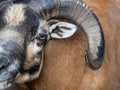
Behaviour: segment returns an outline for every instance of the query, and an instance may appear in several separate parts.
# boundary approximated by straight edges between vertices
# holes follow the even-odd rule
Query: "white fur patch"
[[[11,84],[7,84],[7,81],[3,81],[5,82],[0,82],[0,90],[2,90],[11,86]]]
[[[7,22],[7,24],[11,25],[12,26],[19,25],[19,23],[23,21],[25,19],[24,12],[25,14],[24,7],[26,7],[22,4],[13,4],[12,6],[8,7],[8,8],[5,14],[5,17],[4,17]]]
[[[14,60],[10,66],[9,65],[8,71],[11,72],[14,70],[14,71],[18,71],[18,70],[20,66],[18,60]]]
[[[39,47],[37,44],[38,41],[36,39],[34,42],[33,49],[34,55],[38,55],[36,54],[38,53],[43,49],[43,45]]]
[[[5,38],[3,39],[7,41],[8,40],[13,40],[14,42],[14,40],[18,43],[19,43],[20,46],[22,46],[24,41],[23,38],[20,37],[24,37],[20,34],[18,34],[20,33],[16,31],[9,28],[9,30],[6,30],[4,27],[4,31],[3,29],[0,33],[0,38]]]
[[[0,52],[7,52],[2,48],[4,47],[0,47]]]

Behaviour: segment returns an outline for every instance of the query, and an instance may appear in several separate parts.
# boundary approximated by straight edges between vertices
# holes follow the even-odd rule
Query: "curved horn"
[[[85,51],[85,55],[86,61],[89,67],[94,70],[99,69],[103,62],[104,48],[104,37],[101,25],[98,19],[92,10],[81,0],[29,0],[29,2],[26,2],[30,8],[34,9],[36,11],[40,14],[40,18],[44,20],[48,20],[54,17],[63,17],[71,20],[71,18],[73,22],[74,20],[76,24],[83,30],[86,35],[88,39],[89,45],[89,50],[87,51]],[[22,0],[24,1],[26,0]]]

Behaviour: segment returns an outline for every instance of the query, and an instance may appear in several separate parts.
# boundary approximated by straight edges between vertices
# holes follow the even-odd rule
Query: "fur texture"
[[[27,82],[27,89],[25,86],[24,90],[27,90],[28,88],[32,90],[120,90],[120,72],[119,74],[120,67],[119,69],[120,62],[119,57],[120,59],[120,38],[119,40],[120,32],[120,24],[119,26],[120,18],[120,1],[118,0],[84,0],[95,12],[96,14],[99,18],[102,24],[104,33],[105,35],[106,47],[103,66],[98,70],[96,71],[91,70],[86,64],[84,58],[84,50],[87,49],[87,41],[82,31],[76,33],[73,37],[65,40],[53,40],[48,43],[45,49],[45,58],[43,68],[39,78],[31,82]]]
[[[24,21],[25,18],[24,13],[25,13],[24,8],[25,8],[23,4],[15,4],[11,6],[10,5],[5,14],[5,17],[4,17],[7,22],[8,25],[12,26],[19,25],[19,23]]]

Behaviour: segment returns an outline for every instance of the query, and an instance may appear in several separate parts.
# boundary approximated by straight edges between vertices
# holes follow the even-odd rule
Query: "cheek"
[[[34,45],[32,42],[27,46],[26,54],[26,58],[27,60],[31,60],[34,56],[34,47],[33,49]]]
[[[43,41],[40,42],[39,40],[35,40],[33,44],[33,51],[34,55],[36,55],[40,52],[41,52],[43,48],[43,43],[44,45]]]
[[[30,42],[28,46],[27,45],[26,55],[26,59],[29,60],[33,59],[36,55],[42,51],[43,45],[39,46],[38,46],[36,41],[34,42]]]
[[[25,60],[23,69],[26,70],[30,69],[29,68],[33,66],[34,59],[33,61],[33,59],[35,55],[34,52],[34,47],[33,49],[34,45],[32,42],[28,44],[30,45],[27,46],[26,55],[26,59]]]
[[[26,59],[24,63],[24,69],[27,70],[29,69],[40,62],[41,58],[41,54],[40,56],[42,49],[43,46],[39,47],[37,45],[35,42],[30,42],[28,46],[27,45],[26,55]]]

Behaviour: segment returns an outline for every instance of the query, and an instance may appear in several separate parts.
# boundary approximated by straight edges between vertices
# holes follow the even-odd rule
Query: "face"
[[[44,44],[45,44],[47,36],[47,32],[46,30],[47,28],[42,25],[43,23],[41,24],[37,13],[32,10],[33,9],[28,8],[22,4],[12,4],[8,6],[8,4],[5,5],[0,7],[1,8],[2,8],[0,12],[1,16],[1,20],[0,22],[2,22],[0,26],[0,89],[3,89],[10,86],[15,81],[18,76],[19,73],[27,72],[32,73],[30,72],[35,70],[34,69],[35,67],[39,68],[36,70],[39,70],[40,65],[39,65],[41,62],[41,55],[40,55]],[[33,62],[34,60],[35,62],[35,63]],[[24,64],[25,66],[25,67],[23,66]],[[33,73],[35,72],[32,72]]]

